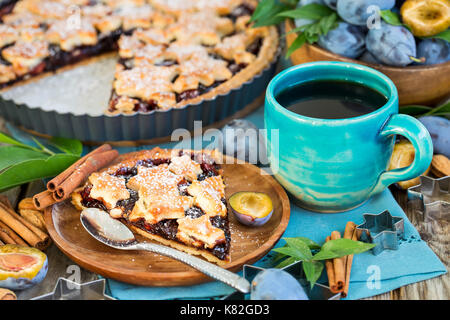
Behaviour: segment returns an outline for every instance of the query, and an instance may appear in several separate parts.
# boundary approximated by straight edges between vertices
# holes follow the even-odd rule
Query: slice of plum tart
[[[193,255],[199,255],[212,262],[223,264],[230,262],[230,247],[231,239],[225,193],[225,186],[221,168],[218,164],[219,155],[216,151],[168,150],[155,148],[123,155],[110,166],[90,175],[86,183],[72,193],[72,203],[80,210],[87,208],[97,208],[108,212],[110,216],[128,225],[135,233]]]

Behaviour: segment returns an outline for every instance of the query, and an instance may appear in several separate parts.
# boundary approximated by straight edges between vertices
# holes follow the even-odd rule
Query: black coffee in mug
[[[297,114],[313,118],[328,119],[340,119],[357,117],[372,112],[386,104],[388,98],[379,92],[369,87],[359,83],[337,80],[316,80],[302,83],[291,86],[283,90],[275,97],[279,104],[291,111]]]

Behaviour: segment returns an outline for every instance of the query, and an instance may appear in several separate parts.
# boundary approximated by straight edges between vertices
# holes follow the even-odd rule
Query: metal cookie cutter
[[[305,291],[305,292],[310,300],[340,300],[342,294],[338,293],[333,293],[328,286],[316,283],[311,290],[309,283],[306,279],[301,263],[303,262],[299,261],[282,268],[282,269],[290,274],[299,281]],[[251,283],[255,277],[258,273],[265,270],[264,268],[257,267],[250,265],[243,265],[243,277]],[[236,291],[223,298],[225,300],[245,300],[245,294],[238,291]]]
[[[50,293],[30,299],[33,300],[115,300],[115,299],[105,294],[105,279],[101,279],[88,282],[81,284],[68,280],[64,278],[60,277],[57,282],[54,291]]]
[[[408,188],[407,193],[408,201],[419,205],[420,209],[423,213],[424,219],[426,221],[441,219],[450,220],[450,176],[436,179],[426,176],[420,176],[420,184],[416,186]]]
[[[356,227],[358,237],[361,241],[373,243],[377,245],[372,249],[372,254],[377,255],[386,249],[397,250],[399,246],[399,240],[404,236],[404,218],[392,216],[388,209],[378,214],[369,214],[367,213],[363,214],[364,220],[365,222]]]

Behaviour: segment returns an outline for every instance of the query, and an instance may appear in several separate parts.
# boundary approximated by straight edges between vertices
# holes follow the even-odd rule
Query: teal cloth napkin
[[[352,221],[358,224],[363,222],[362,213],[378,213],[387,209],[395,216],[403,217],[405,221],[405,236],[398,250],[386,250],[376,256],[369,251],[355,256],[353,261],[350,286],[347,299],[359,299],[384,293],[405,285],[435,277],[446,273],[446,268],[425,242],[421,240],[420,235],[408,219],[393,197],[389,189],[373,197],[362,206],[356,209],[344,213],[328,214],[321,214],[308,211],[300,208],[291,203],[291,215],[289,223],[283,237],[305,236],[319,243],[324,243],[325,237],[335,230],[344,230],[347,222]],[[232,293],[233,289],[219,282],[214,282],[186,287],[169,287],[163,288],[135,286],[108,279],[109,294],[118,299],[193,299],[223,296]],[[274,267],[278,262],[274,262],[274,255],[270,253],[254,265],[265,268]],[[283,245],[284,241],[278,241],[277,247]]]
[[[335,230],[344,230],[347,222],[352,221],[358,224],[363,222],[362,213],[379,213],[387,209],[394,216],[404,217],[405,221],[405,237],[397,251],[386,250],[376,257],[370,251],[355,256],[352,268],[351,280],[347,299],[359,299],[384,293],[405,285],[439,276],[447,272],[446,268],[425,242],[421,240],[420,235],[408,219],[393,197],[388,189],[370,199],[362,206],[344,213],[328,214],[321,214],[308,211],[300,208],[291,201],[291,214],[289,223],[283,237],[305,236],[319,243],[324,243],[325,237]],[[183,287],[145,287],[132,285],[108,279],[108,294],[118,299],[146,300],[161,299],[199,299],[221,297],[231,293],[235,290],[221,282],[212,282],[198,285]],[[251,121],[259,128],[264,128],[263,113],[262,107],[245,118]],[[260,267],[267,268],[274,267],[278,262],[273,261],[274,255],[270,253],[254,264]],[[12,126],[7,127],[14,136],[24,141],[29,140],[24,133]],[[150,148],[153,146],[143,146],[138,148],[118,148],[121,153]],[[174,143],[166,143],[159,146],[168,148],[173,147]],[[284,245],[284,241],[282,240],[277,243],[276,247]],[[326,281],[326,271],[321,279]],[[192,142],[193,147],[200,144]]]

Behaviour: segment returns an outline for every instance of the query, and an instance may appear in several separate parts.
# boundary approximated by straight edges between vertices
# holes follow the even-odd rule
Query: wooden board
[[[212,279],[178,261],[159,255],[142,251],[123,251],[111,248],[99,242],[90,236],[84,229],[79,220],[80,212],[67,201],[46,210],[45,217],[47,228],[51,237],[59,248],[74,261],[86,269],[106,277],[129,283],[150,286],[167,286],[190,285],[210,281]],[[271,197],[274,207],[274,212],[269,222],[260,227],[247,227],[239,223],[229,211],[231,238],[231,262],[223,267],[233,271],[239,271],[244,264],[252,264],[267,254],[280,238],[286,229],[289,220],[290,210],[289,200],[283,188],[270,176],[264,173],[262,169],[250,164],[235,164],[222,164],[226,186],[226,195],[227,199],[234,193],[240,191],[254,191],[265,192]]]

